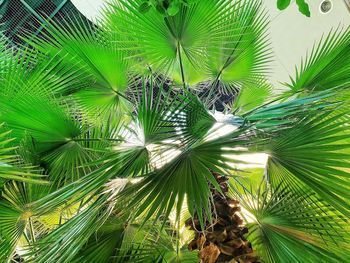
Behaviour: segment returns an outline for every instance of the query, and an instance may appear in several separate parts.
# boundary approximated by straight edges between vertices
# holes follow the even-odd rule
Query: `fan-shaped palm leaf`
[[[73,18],[59,22],[50,22],[46,28],[45,34],[50,41],[47,41],[40,38],[35,38],[27,41],[41,53],[44,59],[49,59],[53,62],[49,66],[58,77],[59,81],[63,82],[66,86],[53,87],[54,91],[68,94],[73,93],[76,101],[87,111],[93,114],[99,113],[103,114],[112,110],[118,110],[123,109],[127,102],[124,97],[124,93],[127,87],[129,69],[125,54],[121,51],[117,44],[115,32],[105,30],[101,27],[93,26],[78,18]],[[65,71],[61,72],[55,68],[56,64],[62,65],[63,70],[71,69],[71,72]],[[73,86],[85,79],[84,85]]]
[[[330,32],[325,39],[317,44],[315,44],[309,56],[307,56],[301,64],[300,68],[296,70],[296,75],[294,79],[291,79],[291,83],[287,85],[295,92],[306,90],[308,91],[313,90],[318,91],[336,87],[344,87],[350,83],[350,53],[349,49],[350,41],[350,29],[348,28],[343,31],[338,30],[334,32]]]
[[[13,145],[14,139],[9,138],[9,134],[11,134],[11,131],[6,131],[4,128],[4,124],[1,124],[0,127],[0,188],[6,180],[13,180],[30,182],[37,183],[46,183],[40,174],[39,169],[29,165],[26,165],[16,152],[17,147]]]
[[[0,259],[4,262],[11,262],[13,254],[19,241],[24,238],[26,245],[35,243],[37,233],[34,231],[33,224],[34,220],[32,207],[30,205],[31,202],[45,195],[49,192],[49,186],[41,186],[25,183],[7,182],[4,188],[1,192],[0,205],[1,208],[0,213]]]
[[[294,193],[306,188],[316,192],[322,199],[330,204],[347,216],[349,216],[349,192],[350,186],[348,182],[349,174],[347,170],[349,166],[348,159],[348,152],[349,146],[347,140],[348,136],[347,121],[340,118],[345,114],[331,115],[331,112],[326,112],[321,114],[300,120],[293,128],[284,130],[282,134],[276,136],[266,148],[270,156],[267,171],[269,178],[273,185],[281,184]]]
[[[267,262],[283,262],[287,261],[300,262],[313,262],[317,261],[328,262],[332,262],[347,261],[349,248],[347,244],[349,237],[348,233],[342,231],[347,223],[343,217],[338,215],[331,206],[326,205],[312,194],[308,192],[296,194],[289,191],[289,189],[278,187],[275,190],[268,187],[263,183],[256,189],[251,189],[239,195],[237,190],[233,195],[239,200],[241,204],[250,214],[250,219],[248,225],[250,232],[248,236],[262,258]]]
[[[111,27],[117,31],[122,37],[120,41],[123,45],[127,45],[127,50],[132,52],[132,57],[139,58],[145,66],[149,65],[157,71],[160,70],[178,83],[187,83],[192,85],[207,80],[217,81],[219,79],[228,84],[236,81],[239,82],[246,78],[252,77],[256,74],[266,72],[262,67],[268,60],[266,53],[267,43],[264,33],[266,22],[265,16],[260,10],[260,1],[237,1],[233,3],[226,0],[218,1],[200,1],[189,6],[181,5],[181,9],[176,15],[169,17],[164,17],[154,9],[149,10],[145,15],[138,12],[141,1],[114,1],[106,11],[106,17]]]

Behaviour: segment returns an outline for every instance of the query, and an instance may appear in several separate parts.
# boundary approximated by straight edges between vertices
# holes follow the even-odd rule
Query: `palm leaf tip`
[[[345,30],[338,29],[332,31],[322,39],[319,43],[314,45],[310,53],[306,58],[302,60],[300,67],[296,69],[296,73],[295,76],[288,85],[294,92],[303,91],[308,91],[312,90],[319,91],[337,87],[346,87],[349,83],[349,62],[350,56],[349,52],[350,36],[350,28],[343,29]]]

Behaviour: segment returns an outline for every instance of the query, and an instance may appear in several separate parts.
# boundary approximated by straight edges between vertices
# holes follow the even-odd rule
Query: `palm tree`
[[[332,31],[317,44],[302,62],[283,90],[277,91],[267,80],[271,56],[267,31],[268,18],[259,0],[219,0],[183,1],[169,14],[147,6],[144,14],[145,0],[114,0],[104,9],[104,18],[93,26],[76,18],[49,22],[42,38],[28,35],[23,46],[15,50],[2,39],[0,46],[0,124],[0,240],[0,262],[69,263],[74,262],[349,262],[349,219],[350,214],[349,133],[350,29]]]

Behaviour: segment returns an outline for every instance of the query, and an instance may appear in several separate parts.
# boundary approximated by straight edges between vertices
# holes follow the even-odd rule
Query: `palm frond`
[[[77,123],[72,120],[67,112],[67,110],[60,106],[54,98],[43,95],[37,95],[27,94],[19,94],[13,98],[3,97],[1,100],[2,111],[0,117],[1,121],[5,122],[12,131],[13,135],[19,143],[28,134],[32,139],[32,143],[36,145],[37,151],[40,153],[51,150],[59,145],[61,145],[80,134],[80,129]]]
[[[44,179],[42,174],[41,176],[39,169],[29,165],[24,162],[20,157],[16,151],[19,147],[14,146],[12,142],[16,139],[8,137],[12,131],[4,129],[4,124],[0,124],[0,188],[5,181],[9,180],[13,180],[26,182],[39,183],[48,183]]]
[[[291,128],[283,130],[283,133],[276,135],[266,147],[269,157],[267,172],[269,180],[275,186],[281,184],[296,193],[304,189],[308,189],[317,193],[319,197],[345,215],[350,216],[348,200],[350,199],[349,192],[350,186],[348,182],[349,174],[347,170],[349,166],[348,160],[349,156],[348,152],[349,146],[347,139],[349,135],[347,124],[347,119],[341,118],[345,113],[332,114],[332,111],[319,114],[314,114],[297,122]]]
[[[250,218],[247,226],[249,229],[248,237],[251,241],[254,248],[265,262],[281,262],[286,261],[301,262],[313,262],[321,260],[327,262],[334,262],[347,261],[349,248],[347,244],[349,240],[349,234],[343,231],[347,223],[331,206],[326,205],[311,192],[307,192],[296,194],[283,187],[270,188],[263,183],[257,188],[246,190],[240,195],[238,190],[232,194],[240,201],[241,205],[247,212],[242,211]]]
[[[269,99],[271,100],[272,92],[272,86],[266,83],[258,83],[256,84],[250,84],[242,87],[237,97],[234,102],[232,109],[235,113],[236,114],[243,114],[260,106],[267,102],[268,98]]]
[[[291,88],[293,92],[304,91],[313,91],[311,90],[319,91],[337,87],[346,87],[350,82],[350,53],[349,49],[350,41],[350,29],[348,28],[343,31],[340,30],[332,31],[322,40],[317,44],[315,44],[310,54],[302,61],[299,69],[296,69],[296,74],[295,78],[291,79],[291,83],[287,85]]]
[[[115,207],[120,200],[116,198],[119,192],[130,185],[130,180],[123,178],[116,178],[108,182],[102,181],[104,186],[95,185],[96,189],[82,195],[78,210],[76,210],[72,217],[62,224],[56,229],[35,243],[32,250],[39,262],[55,261],[56,262],[76,262],[79,260],[95,259],[97,255],[100,261],[104,260],[108,261],[115,253],[118,248],[117,244],[121,242],[123,238],[123,230],[126,219]],[[103,250],[100,249],[96,251],[91,250],[94,245],[101,245],[100,242],[111,242],[109,246],[105,246]],[[35,203],[37,209],[37,205],[45,199],[44,198]],[[123,206],[123,210],[129,210],[128,206]],[[39,214],[46,214],[43,210]],[[62,245],[62,241],[69,241],[63,243],[66,245]],[[86,248],[89,244],[93,246]],[[74,196],[75,200],[78,197]]]
[[[222,21],[223,25],[221,35],[215,35],[213,43],[209,48],[209,56],[210,60],[208,64],[210,77],[211,75],[212,86],[216,86],[220,81],[223,85],[221,92],[228,93],[245,83],[254,83],[259,80],[259,76],[263,76],[269,73],[269,62],[271,59],[271,54],[269,51],[269,42],[267,38],[266,30],[268,23],[266,11],[263,10],[261,1],[246,1],[235,1],[232,12],[228,18]],[[220,43],[216,42],[218,37]]]
[[[11,262],[12,257],[16,249],[17,244],[20,242],[21,238],[25,238],[27,245],[34,242],[36,237],[36,234],[33,228],[33,211],[29,204],[38,198],[47,194],[49,188],[46,186],[38,186],[25,183],[7,182],[4,187],[3,191],[1,192],[0,205],[0,259],[4,262]]]
[[[249,144],[249,139],[253,135],[247,131],[247,128],[241,128],[229,133],[228,135],[217,138],[209,138],[211,133],[200,140],[198,140],[183,149],[181,153],[168,163],[151,173],[145,175],[144,179],[120,193],[120,197],[128,201],[130,207],[135,207],[135,212],[133,216],[137,217],[142,214],[145,221],[153,216],[167,218],[174,207],[176,210],[176,220],[179,219],[180,213],[186,197],[187,199],[187,205],[192,217],[196,213],[203,226],[206,219],[211,222],[211,202],[210,198],[211,194],[210,189],[211,185],[221,192],[220,188],[210,170],[221,172],[231,168],[230,163],[239,163],[239,161],[229,155],[244,153]]]
[[[124,235],[124,228],[122,224],[118,225],[113,219],[114,223],[107,222],[99,229],[97,233],[93,234],[85,245],[75,258],[70,261],[73,263],[86,262],[96,262],[105,263],[118,261],[115,258],[117,253],[116,253],[118,249],[121,245]]]
[[[2,61],[2,68],[0,72],[1,86],[1,94],[11,97],[15,96],[20,93],[31,93],[29,94],[40,93],[54,94],[58,97],[85,86],[89,82],[88,75],[83,72],[77,70],[76,65],[67,66],[64,60],[71,60],[73,59],[63,55],[63,52],[59,52],[51,57],[40,58],[38,51],[36,51],[31,49],[17,50],[16,53],[8,55],[7,59]]]
[[[40,240],[35,243],[33,250],[36,255],[36,262],[42,262],[54,261],[57,262],[66,262],[71,260],[87,241],[90,236],[99,228],[108,217],[111,211],[108,205],[108,195],[102,195],[104,196],[97,197],[96,200],[85,209],[72,218],[55,230]],[[75,228],[75,232],[71,230]]]
[[[179,105],[178,109],[179,113],[172,118],[177,121],[177,127],[181,132],[182,136],[185,138],[184,142],[190,143],[197,140],[202,140],[207,134],[210,129],[215,125],[216,121],[215,117],[210,114],[205,104],[200,101],[198,97],[189,92],[182,95],[184,96],[179,96],[180,99],[178,103]]]
[[[54,169],[55,163],[59,160],[66,160],[65,164],[76,167],[74,169],[83,164],[82,161],[90,161],[91,158],[87,158],[88,152],[74,140],[80,137],[82,133],[82,126],[76,121],[72,119],[67,109],[59,104],[53,97],[40,94],[29,94],[23,93],[11,98],[5,96],[1,100],[1,105],[3,109],[0,115],[0,119],[12,130],[12,134],[16,138],[15,142],[38,156],[38,165],[46,166],[45,162],[54,167],[50,167]],[[74,172],[75,176],[79,176],[77,170]],[[79,151],[78,156],[73,154]]]
[[[340,102],[339,100],[332,98],[334,89],[330,90],[319,92],[300,98],[278,97],[262,105],[242,114],[242,116],[247,121],[255,125],[257,129],[263,128],[263,132],[272,131],[280,130],[285,125],[289,124],[293,125],[295,122],[307,117],[311,114],[323,111],[328,112],[334,110]]]
[[[166,90],[165,86],[161,83],[159,86],[155,84],[153,78],[151,78],[149,83],[145,78],[142,82],[142,87],[138,94],[134,95],[135,112],[132,116],[133,121],[135,126],[141,129],[141,140],[143,145],[156,144],[160,144],[165,140],[175,140],[179,137],[176,133],[176,122],[172,119],[176,116],[176,112],[182,109],[179,103],[178,95],[170,90]],[[137,131],[130,131],[137,135]]]
[[[63,144],[42,156],[41,161],[42,165],[47,166],[47,172],[49,173],[51,181],[58,185],[65,185],[78,179],[82,176],[85,176],[99,167],[99,166],[96,162],[104,156],[110,154],[111,148],[122,140],[118,133],[121,127],[121,126],[117,124],[113,125],[109,123],[105,123],[102,127],[88,125],[84,125],[81,134],[70,141]]]
[[[42,198],[36,201],[32,205],[35,210],[35,215],[44,215],[60,207],[70,205],[80,201],[87,197],[97,195],[97,194],[109,180],[116,178],[123,178],[140,176],[140,174],[146,174],[149,170],[149,156],[147,150],[143,147],[134,147],[116,151],[95,162],[97,164],[99,164],[99,168],[93,171],[89,174],[79,179],[64,186]]]
[[[5,97],[0,100],[3,107],[0,118],[12,131],[16,144],[21,146],[22,154],[26,155],[32,162],[45,168],[46,172],[50,173],[50,179],[57,185],[65,181],[70,182],[78,178],[91,172],[94,168],[87,165],[94,162],[102,156],[114,142],[121,138],[116,135],[120,125],[108,122],[98,126],[91,125],[78,116],[74,119],[76,112],[68,110],[68,106],[52,96],[49,96],[46,92],[33,94],[25,92],[19,92],[16,96],[10,97]]]
[[[266,18],[264,13],[260,12],[260,1],[237,1],[233,3],[226,0],[214,1],[201,1],[187,6],[182,4],[180,10],[176,15],[169,17],[164,17],[154,9],[149,10],[146,14],[141,14],[138,9],[142,1],[132,1],[113,1],[111,6],[106,9],[105,19],[108,25],[115,30],[122,36],[120,40],[121,45],[126,46],[132,57],[137,59],[146,66],[150,66],[156,71],[160,71],[171,77],[175,82],[193,85],[202,81],[222,79],[226,84],[235,81],[241,81],[243,77],[252,76],[258,73],[264,73],[262,66],[269,58],[265,53],[267,46],[267,42],[265,38],[265,33]]]
[[[24,219],[22,215],[25,213],[25,208],[23,202],[25,202],[23,192],[13,184],[12,187],[6,187],[2,194],[3,196],[10,195],[6,200],[2,199],[0,202],[1,210],[0,215],[0,257],[1,261],[5,262],[9,262],[14,251],[17,243],[26,228],[27,222],[28,217]],[[14,201],[13,198],[17,198]]]
[[[161,222],[156,222],[156,224],[147,224],[140,228],[140,226],[136,224],[132,225],[128,225],[124,232],[124,237],[123,242],[116,256],[116,262],[189,262],[193,262],[197,260],[197,254],[188,250],[181,242],[182,232],[170,226],[162,227]]]
[[[48,67],[60,82],[60,85],[52,85],[53,91],[69,94],[73,92],[75,100],[89,113],[94,114],[102,114],[107,113],[112,110],[121,110],[127,103],[124,94],[127,87],[128,81],[129,66],[124,54],[117,45],[116,36],[114,32],[105,30],[101,27],[93,26],[81,19],[72,17],[74,18],[64,19],[59,22],[50,21],[45,28],[45,37],[51,41],[40,38],[33,38],[26,41],[43,55],[41,60],[49,59],[51,63]],[[80,82],[84,83],[77,86],[73,86]],[[55,69],[57,64],[60,70]]]
[[[157,157],[166,153],[169,149],[178,150],[183,147],[203,138],[216,122],[215,118],[210,114],[205,106],[195,95],[190,92],[179,93],[173,90],[168,90],[163,86],[157,87],[151,82],[147,87],[144,81],[141,93],[135,100],[135,113],[132,118],[135,128],[130,130],[140,142],[140,145],[148,147],[150,153],[157,152]]]

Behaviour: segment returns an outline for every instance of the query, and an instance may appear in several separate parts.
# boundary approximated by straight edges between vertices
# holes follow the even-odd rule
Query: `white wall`
[[[322,35],[327,34],[332,28],[336,29],[339,25],[344,28],[350,24],[350,13],[346,7],[345,3],[341,0],[333,0],[333,9],[328,14],[321,14],[319,10],[319,6],[322,0],[306,0],[309,4],[311,13],[310,19],[299,13],[295,2],[287,9],[281,12],[276,8],[276,0],[264,0],[266,7],[269,11],[271,22],[269,31],[273,49],[275,60],[273,64],[273,72],[271,76],[271,82],[280,87],[277,81],[285,82],[289,80],[289,75],[295,73],[294,65],[300,65],[301,57],[305,57],[306,51],[311,49],[314,43],[322,37]]]
[[[78,9],[78,10],[88,18],[92,20],[97,17],[99,16],[100,12],[101,9],[106,2],[108,2],[108,0],[71,0],[71,1]]]

